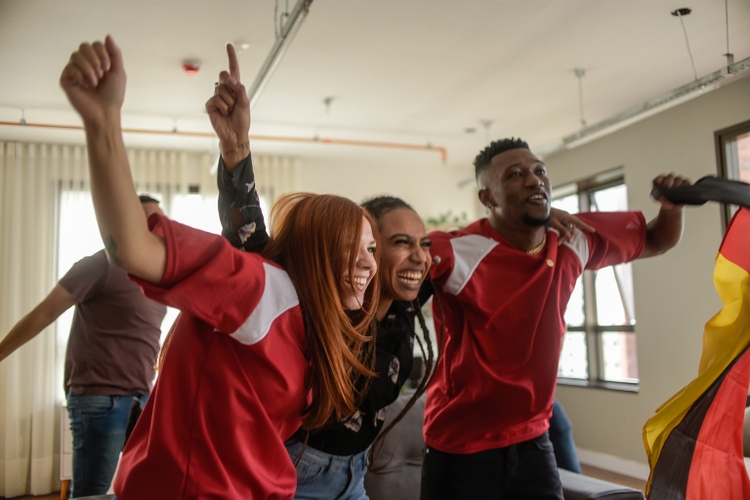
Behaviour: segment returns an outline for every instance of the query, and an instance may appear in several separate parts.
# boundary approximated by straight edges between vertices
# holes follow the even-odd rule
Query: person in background
[[[563,407],[557,399],[554,400],[552,415],[549,421],[549,438],[553,448],[557,467],[572,472],[580,474],[582,471],[578,457],[572,431],[572,424]]]
[[[71,498],[104,494],[110,487],[124,443],[130,408],[134,397],[144,404],[152,388],[156,357],[159,351],[160,327],[166,312],[166,307],[145,297],[138,286],[128,279],[126,271],[108,263],[106,253],[102,250],[77,262],[60,280],[47,297],[13,327],[0,343],[0,361],[37,335],[71,307],[75,306],[66,352],[64,378],[67,407],[73,439],[72,452],[73,475]],[[145,216],[162,213],[157,200],[142,194],[139,198]]]
[[[551,207],[551,188],[545,164],[531,152],[527,143],[519,139],[505,139],[491,143],[474,161],[480,200],[488,210],[488,216],[456,232],[431,232],[433,259],[441,258],[430,270],[436,295],[433,310],[441,353],[425,404],[425,447],[421,499],[562,499],[562,488],[547,430],[552,411],[561,344],[565,329],[564,313],[575,282],[584,269],[595,269],[663,253],[679,242],[683,225],[682,208],[660,198],[661,208],[656,218],[647,224],[641,212],[605,213],[580,213],[576,216],[594,228],[595,232],[580,231],[569,241],[559,245],[559,231],[548,227]],[[654,185],[666,187],[689,184],[684,178],[671,174],[654,178]]]

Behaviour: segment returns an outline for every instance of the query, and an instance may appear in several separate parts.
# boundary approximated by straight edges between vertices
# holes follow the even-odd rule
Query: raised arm
[[[0,362],[24,344],[32,339],[53,322],[64,312],[76,303],[75,298],[58,283],[44,300],[40,303],[30,312],[15,324],[4,338],[0,342]]]
[[[646,243],[640,258],[644,258],[662,254],[676,245],[681,239],[684,224],[683,209],[684,205],[674,205],[663,197],[658,200],[662,205],[657,216],[649,222],[648,226]],[[661,186],[666,188],[683,186],[691,184],[688,180],[673,174],[657,176],[652,183],[656,186]]]
[[[226,172],[231,173],[250,154],[249,141],[250,112],[248,99],[245,88],[241,83],[239,65],[233,44],[227,44],[227,49],[229,72],[224,71],[220,73],[214,95],[206,103],[206,108],[212,125],[219,139],[219,145]]]
[[[261,252],[268,241],[268,237],[253,172],[252,160],[249,155],[237,167],[232,173],[227,172],[223,163],[220,159],[217,180],[219,195],[218,206],[222,229],[222,235],[229,240],[232,245],[250,252]]]
[[[220,140],[221,156],[219,160],[217,179],[219,194],[218,208],[223,230],[222,234],[236,247],[240,247],[250,252],[259,252],[264,248],[268,238],[256,186],[248,137],[250,119],[249,114],[249,104],[244,87],[240,82],[240,71],[234,47],[228,43],[227,49],[229,72],[222,71],[213,96],[207,101],[206,106],[212,125]]]
[[[92,197],[100,232],[110,261],[144,280],[155,283],[160,281],[164,273],[166,254],[164,241],[149,231],[144,213],[135,190],[123,141],[121,126],[121,108],[124,98],[126,79],[121,53],[111,37],[107,36],[104,42],[84,43],[73,53],[60,78],[60,84],[74,108],[83,120],[88,150]]]

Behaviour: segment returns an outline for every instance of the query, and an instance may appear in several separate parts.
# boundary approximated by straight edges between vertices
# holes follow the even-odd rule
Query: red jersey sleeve
[[[442,286],[448,278],[453,268],[454,256],[451,240],[455,235],[444,231],[434,231],[429,234],[432,244],[430,251],[433,261],[430,271],[430,277],[436,288]]]
[[[232,247],[225,238],[187,226],[158,215],[153,215],[149,220],[149,226],[152,232],[164,238],[166,245],[166,267],[161,283],[152,284],[131,276],[142,288],[146,295],[154,300],[189,313],[204,321],[218,330],[229,333],[235,332],[247,319],[261,300],[265,289],[267,267],[278,268],[257,254],[245,253]]]
[[[642,212],[586,212],[575,215],[596,229],[595,233],[580,231],[587,238],[589,245],[589,257],[584,268],[592,270],[600,269],[608,266],[632,261],[640,256],[645,246],[647,229],[647,224]]]

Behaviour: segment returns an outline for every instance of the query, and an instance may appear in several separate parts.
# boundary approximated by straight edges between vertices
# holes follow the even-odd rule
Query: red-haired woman
[[[125,75],[120,51],[109,36],[104,43],[82,44],[61,74],[61,84],[74,108],[82,116],[87,138],[93,199],[99,226],[110,260],[126,268],[150,297],[182,310],[155,388],[127,444],[114,485],[120,500],[185,498],[266,499],[290,499],[295,491],[296,472],[283,444],[299,427],[312,429],[356,411],[357,391],[369,375],[373,349],[369,330],[378,292],[376,273],[376,241],[369,216],[354,203],[341,197],[300,194],[283,197],[272,213],[274,231],[263,256],[236,250],[226,240],[156,216],[146,221],[134,189],[121,132],[120,111],[124,97]],[[238,98],[232,110],[214,109],[211,120],[221,139],[225,162],[241,161],[248,151],[249,106],[237,72],[228,83]],[[242,141],[225,133],[229,130],[245,134]]]
[[[363,500],[367,498],[363,484],[371,446],[377,451],[377,441],[383,438],[389,429],[383,427],[388,406],[395,401],[412,372],[415,338],[422,348],[426,371],[410,401],[388,427],[394,426],[425,391],[434,357],[426,324],[422,315],[418,295],[432,262],[429,250],[431,243],[422,221],[413,209],[400,198],[382,196],[367,200],[363,205],[374,217],[377,225],[382,253],[378,272],[382,284],[376,315],[377,322],[375,376],[361,386],[356,411],[342,418],[333,418],[321,429],[302,427],[286,442],[287,450],[297,469],[297,490],[294,498],[300,500],[326,499]],[[249,252],[261,251],[267,238],[256,190],[251,160],[249,156],[233,171],[228,171],[220,161],[219,172],[220,214],[226,237],[236,246],[242,246]],[[415,323],[418,318],[421,325],[424,342],[416,335]],[[423,292],[421,299],[426,300],[430,294]]]

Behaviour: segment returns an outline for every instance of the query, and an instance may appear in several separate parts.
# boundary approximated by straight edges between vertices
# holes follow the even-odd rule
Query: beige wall
[[[474,184],[463,188],[458,187],[459,182],[474,175],[469,160],[465,169],[444,166],[437,161],[430,165],[426,165],[421,161],[404,165],[403,154],[392,161],[370,161],[363,159],[355,162],[340,160],[305,158],[302,163],[301,173],[297,186],[301,190],[342,195],[359,202],[365,198],[377,195],[390,195],[399,197],[411,205],[423,219],[436,216],[450,209],[455,215],[465,211],[470,221],[480,216],[475,211],[476,188]]]
[[[661,404],[696,376],[702,341],[703,325],[722,307],[713,286],[712,276],[714,261],[722,235],[719,205],[711,203],[700,207],[687,207],[685,211],[686,227],[681,243],[664,256],[638,261],[634,265],[637,346],[640,377],[640,391],[636,394],[558,385],[558,397],[573,421],[576,444],[581,448],[643,463],[647,462],[641,438],[643,424]],[[558,185],[615,167],[624,166],[630,207],[642,210],[648,221],[656,215],[659,205],[649,198],[650,181],[661,172],[674,172],[684,175],[694,181],[703,176],[717,173],[713,132],[750,119],[750,78],[726,84],[721,88],[584,146],[546,158],[553,184]]]

